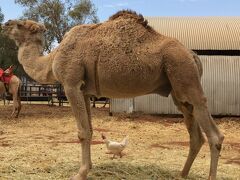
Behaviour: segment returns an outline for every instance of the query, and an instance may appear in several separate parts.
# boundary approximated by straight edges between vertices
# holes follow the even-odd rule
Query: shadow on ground
[[[88,180],[125,180],[123,179],[130,180],[140,180],[138,179],[147,180],[155,180],[166,179],[170,180],[183,179],[179,176],[180,172],[175,170],[172,171],[164,169],[156,165],[144,165],[142,166],[134,165],[127,163],[121,163],[117,162],[119,163],[107,163],[98,165],[93,167],[93,168],[90,172],[88,178]],[[195,175],[191,174],[187,179],[202,179],[202,177]],[[72,173],[73,174],[79,171],[77,170],[75,166],[75,171],[71,171]]]

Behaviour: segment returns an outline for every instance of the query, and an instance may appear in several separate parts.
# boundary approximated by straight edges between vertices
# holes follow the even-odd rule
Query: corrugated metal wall
[[[127,99],[110,99],[110,112],[129,112],[129,114],[131,110],[131,106],[132,108],[134,103],[134,98],[128,99],[130,98],[125,98]]]
[[[240,17],[146,17],[150,25],[159,33],[167,36],[176,38],[187,47],[191,49],[212,50],[210,49],[219,50],[240,50]]]
[[[203,65],[204,73],[203,71],[202,83],[205,94],[207,98],[210,111],[213,115],[240,115],[240,57],[234,56],[199,56]],[[133,111],[141,111],[146,113],[163,114],[177,114],[179,113],[173,102],[171,97],[166,98],[154,94],[142,96],[132,99],[111,99],[110,112],[131,112],[133,107]]]
[[[202,81],[204,91],[207,97],[210,110],[212,114],[235,115],[240,115],[240,57],[234,56],[229,57],[227,56],[212,56],[214,57],[206,56],[200,56],[201,60],[203,64],[204,71]]]

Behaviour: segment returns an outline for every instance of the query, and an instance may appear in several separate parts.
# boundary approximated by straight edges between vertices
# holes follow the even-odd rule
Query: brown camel
[[[184,177],[188,175],[191,166],[201,147],[204,142],[204,137],[201,130],[202,129],[208,138],[211,154],[211,160],[209,178],[216,179],[217,167],[221,147],[224,137],[220,132],[210,114],[207,107],[207,102],[200,82],[200,78],[202,70],[200,62],[196,55],[185,47],[175,39],[167,37],[158,33],[148,25],[147,21],[142,16],[130,11],[123,10],[110,17],[108,21],[100,24],[84,25],[80,25],[72,28],[65,36],[63,40],[55,50],[46,56],[42,56],[43,34],[45,27],[41,24],[28,20],[24,21],[16,20],[9,20],[3,27],[6,34],[15,41],[19,48],[18,57],[25,70],[32,78],[41,83],[53,83],[58,80],[64,87],[66,95],[70,103],[77,122],[78,130],[78,136],[81,142],[82,152],[82,163],[78,174],[73,177],[74,180],[85,180],[89,171],[92,166],[90,148],[90,144],[92,137],[92,129],[89,97],[93,95],[97,97],[113,97],[117,98],[132,97],[146,94],[155,93],[164,96],[171,94],[178,108],[183,112],[187,128],[190,135],[190,147],[189,154],[181,175]]]
[[[20,92],[21,81],[17,76],[13,75],[12,76],[8,84],[4,85],[4,82],[0,81],[0,94],[2,94],[6,92],[10,92],[8,93],[12,94],[13,102],[13,109],[12,113],[10,117],[13,117],[15,114],[15,118],[17,118],[19,114],[21,109],[21,105]]]

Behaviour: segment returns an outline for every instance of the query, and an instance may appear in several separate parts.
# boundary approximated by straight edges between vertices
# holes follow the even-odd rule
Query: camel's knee
[[[207,98],[204,96],[199,96],[201,97],[197,97],[193,98],[191,103],[193,106],[193,108],[202,108],[207,109]]]
[[[224,140],[224,135],[221,133],[220,132],[218,136],[219,140],[219,144],[221,144],[221,146]]]
[[[82,130],[80,131],[79,129],[78,134],[78,138],[80,141],[81,142],[86,139],[86,134],[84,130]]]
[[[209,138],[209,142],[210,148],[213,148],[217,150],[217,151],[221,151],[222,147],[222,144],[224,139],[224,135],[221,134],[221,132],[218,136]]]
[[[86,130],[82,130],[80,131],[79,129],[78,134],[78,138],[80,141],[81,142],[86,141],[84,140],[89,140],[90,142],[92,138],[92,134],[93,134],[91,130],[87,131]]]

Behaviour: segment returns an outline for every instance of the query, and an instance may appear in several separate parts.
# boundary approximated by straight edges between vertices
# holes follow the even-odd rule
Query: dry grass
[[[93,110],[93,119],[94,133],[92,145],[92,151],[93,169],[89,175],[89,179],[107,179],[111,180],[124,179],[132,180],[143,179],[180,179],[179,174],[188,154],[188,135],[181,117],[156,116],[136,114],[131,116],[119,114],[112,117],[108,116],[107,109],[99,108]],[[80,147],[77,137],[75,121],[69,107],[61,107],[42,105],[24,105],[19,119],[15,120],[7,118],[11,111],[11,106],[0,106],[0,180],[23,180],[67,179],[76,173],[79,167],[80,151]],[[216,119],[220,128],[224,133],[226,137],[224,143],[219,164],[218,173],[219,179],[240,179],[240,118],[235,118],[226,118]],[[123,158],[111,160],[111,155],[107,154],[105,146],[102,142],[100,135],[103,131],[110,139],[121,140],[125,135],[129,135],[129,145],[125,151]],[[206,142],[193,165],[188,179],[207,179],[209,168],[209,150]]]

